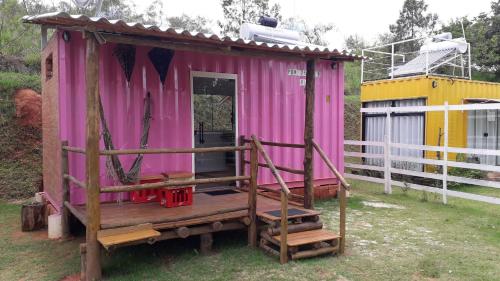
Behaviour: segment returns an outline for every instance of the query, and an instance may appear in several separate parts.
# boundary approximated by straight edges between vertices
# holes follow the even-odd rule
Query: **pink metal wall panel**
[[[158,75],[147,57],[150,48],[138,47],[131,82],[127,83],[119,64],[113,54],[114,44],[101,45],[100,68],[100,90],[106,117],[116,149],[138,148],[143,114],[143,100],[147,91],[151,92],[153,104],[149,144],[150,148],[171,147],[188,147],[192,145],[190,72],[197,71],[237,74],[238,112],[238,134],[249,136],[254,134],[265,140],[281,142],[303,143],[305,99],[304,87],[301,83],[302,76],[289,75],[289,69],[305,70],[305,62],[299,62],[249,57],[226,56],[177,51],[171,63],[165,86],[161,86]],[[71,146],[85,147],[85,42],[79,33],[73,33],[71,42],[59,41],[60,46],[61,140],[68,140]],[[342,172],[343,170],[343,67],[339,63],[333,70],[329,62],[319,61],[317,65],[315,116],[315,138]],[[192,157],[188,154],[165,154],[161,155],[145,155],[141,174],[156,174],[160,172],[176,170],[192,170]],[[294,148],[276,148],[266,147],[275,164],[299,169],[303,167],[303,150]],[[70,173],[84,181],[85,164],[83,156],[71,153],[70,158]],[[315,179],[331,181],[332,176],[315,153]],[[259,173],[259,184],[275,183],[268,169],[260,168]],[[71,197],[72,203],[83,203],[85,199],[83,190],[72,187]],[[105,158],[101,159],[101,181],[103,185],[114,184],[106,174]],[[302,177],[283,172],[284,179],[289,182],[301,181]],[[130,166],[135,156],[120,156],[126,170]],[[102,195],[102,200],[115,200],[117,195]]]

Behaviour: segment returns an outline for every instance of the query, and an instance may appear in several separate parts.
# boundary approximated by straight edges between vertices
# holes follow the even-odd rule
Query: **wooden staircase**
[[[287,244],[287,257],[293,260],[335,253],[339,252],[340,236],[323,228],[323,224],[320,220],[320,213],[316,211],[293,207],[288,209],[288,220],[286,244]],[[260,241],[259,245],[265,252],[280,257],[281,239],[281,219],[279,210],[267,212],[258,212],[257,217],[261,222]]]

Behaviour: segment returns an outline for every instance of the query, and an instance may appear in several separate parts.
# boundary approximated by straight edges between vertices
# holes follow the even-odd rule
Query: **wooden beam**
[[[70,181],[74,184],[81,188],[86,188],[86,184],[72,176],[65,173],[63,175],[63,179],[69,181]]]
[[[237,151],[250,150],[250,148],[246,146],[228,146],[224,147],[216,147],[194,148],[159,148],[137,149],[111,150],[106,150],[100,151],[100,155],[116,155],[139,154],[163,154],[186,153],[201,153],[224,152],[230,152]]]
[[[70,225],[69,221],[70,217],[70,212],[66,206],[65,206],[64,202],[70,202],[70,191],[69,180],[63,176],[69,173],[68,160],[68,151],[63,149],[62,152],[62,157],[61,161],[62,167],[62,201],[63,203],[61,207],[61,213],[62,235],[62,239],[68,239],[70,235]],[[62,147],[67,146],[68,141],[62,141]]]
[[[344,186],[343,185],[339,185],[339,210],[340,208],[339,223],[340,241],[339,250],[339,254],[343,254],[345,250],[346,234],[346,204],[347,206],[346,190]]]
[[[257,147],[253,141],[251,145],[250,160],[250,182],[249,187],[248,198],[249,212],[250,224],[248,228],[248,244],[252,247],[257,247],[257,218],[256,214],[257,206],[257,187],[258,165],[258,152]]]
[[[287,243],[288,229],[288,198],[285,192],[283,190],[281,193],[281,207],[280,230],[280,264],[284,264],[288,262],[288,247]]]
[[[304,144],[288,143],[279,142],[275,142],[265,141],[262,140],[260,141],[262,145],[266,145],[273,146],[281,147],[298,148],[304,148],[305,146]],[[247,139],[243,139],[245,140],[243,141],[248,143],[252,141],[253,140]]]
[[[304,153],[304,207],[310,209],[314,209],[313,171],[313,146],[312,142],[314,135],[314,114],[315,92],[315,60],[307,60],[306,85],[306,98],[305,115],[304,138],[304,142],[305,146]]]
[[[66,145],[62,147],[62,149],[67,151],[72,152],[83,154],[85,154],[86,153],[84,148],[74,147],[68,146],[66,141]]]
[[[124,44],[139,45],[152,47],[165,48],[175,50],[206,53],[222,55],[273,58],[278,58],[289,61],[303,61],[307,59],[307,57],[322,57],[325,59],[331,59],[330,55],[323,56],[302,54],[277,52],[273,52],[268,50],[247,49],[236,46],[231,46],[223,45],[217,46],[213,44],[202,43],[182,42],[172,40],[158,39],[154,39],[150,37],[138,36],[120,34],[100,33],[106,42]]]
[[[343,186],[348,190],[350,186],[342,175],[335,167],[331,161],[321,147],[313,140],[312,142],[313,146],[325,163],[330,170],[339,180]]]
[[[189,186],[201,184],[214,183],[219,183],[249,180],[251,176],[229,176],[231,177],[209,178],[204,179],[184,180],[169,180],[155,183],[151,183],[132,185],[114,186],[102,187],[100,193],[108,193],[125,192],[149,189],[165,188],[183,186]]]
[[[86,262],[87,260],[86,276],[87,280],[101,280],[102,274],[101,270],[100,251],[100,245],[97,239],[97,235],[100,228],[100,206],[99,175],[100,171],[99,152],[99,138],[100,134],[99,121],[99,107],[98,103],[99,97],[99,45],[92,33],[86,33],[86,70],[85,74],[86,80],[86,153],[86,184],[87,188],[86,193],[87,214],[86,237]]]

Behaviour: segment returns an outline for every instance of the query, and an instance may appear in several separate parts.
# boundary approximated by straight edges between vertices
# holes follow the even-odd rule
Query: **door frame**
[[[195,149],[194,124],[194,95],[193,78],[196,77],[210,78],[231,79],[235,81],[235,87],[234,102],[235,112],[234,116],[235,146],[239,145],[238,142],[238,124],[239,126],[238,119],[238,74],[226,73],[212,72],[198,71],[190,70],[190,87],[191,119],[191,147]],[[239,176],[240,167],[239,154],[235,150],[235,175]],[[193,152],[192,157],[192,173],[195,178],[195,155]]]

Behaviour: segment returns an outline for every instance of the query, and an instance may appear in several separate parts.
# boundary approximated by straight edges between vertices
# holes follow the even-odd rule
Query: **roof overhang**
[[[74,30],[92,32],[105,41],[110,42],[153,46],[176,49],[196,51],[202,51],[238,55],[263,56],[305,60],[310,59],[322,59],[336,61],[350,61],[361,60],[362,57],[343,50],[312,45],[302,45],[304,46],[260,42],[229,37],[221,37],[217,35],[167,28],[151,25],[144,25],[140,23],[128,23],[122,20],[111,20],[101,17],[90,17],[83,15],[72,15],[62,12],[55,12],[46,14],[22,17],[23,22],[41,25],[47,27],[68,30]]]

